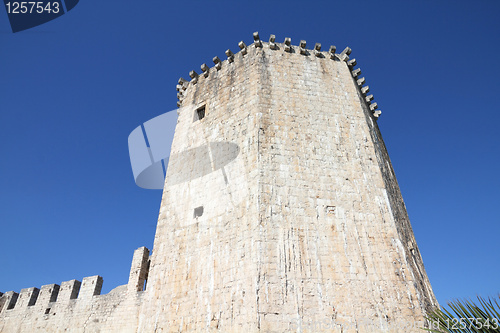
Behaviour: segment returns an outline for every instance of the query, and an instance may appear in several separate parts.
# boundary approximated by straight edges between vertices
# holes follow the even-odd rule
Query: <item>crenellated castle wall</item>
[[[147,278],[149,261],[149,250],[142,246],[134,252],[128,284],[117,287],[107,294],[100,295],[104,278],[98,276],[84,277],[82,281],[72,280],[56,284],[45,285],[40,288],[30,288],[22,289],[19,293],[11,291],[0,295],[0,333],[17,332],[137,332],[138,311],[143,298],[145,282]]]

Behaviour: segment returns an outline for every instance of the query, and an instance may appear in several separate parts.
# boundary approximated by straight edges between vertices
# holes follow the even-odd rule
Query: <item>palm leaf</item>
[[[500,333],[500,305],[497,299],[485,299],[478,296],[478,303],[468,300],[457,300],[448,302],[447,307],[441,309],[437,309],[429,313],[426,318],[428,323],[429,328],[421,328],[426,331],[437,333]],[[500,299],[500,295],[497,297]]]

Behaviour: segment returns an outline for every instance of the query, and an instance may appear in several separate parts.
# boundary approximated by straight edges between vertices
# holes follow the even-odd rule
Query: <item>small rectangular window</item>
[[[194,218],[201,217],[203,214],[204,210],[203,206],[201,206],[196,208],[195,207],[193,216]]]
[[[197,109],[196,111],[196,115],[197,119],[195,120],[200,120],[204,118],[205,116],[205,105],[203,105],[203,106]]]

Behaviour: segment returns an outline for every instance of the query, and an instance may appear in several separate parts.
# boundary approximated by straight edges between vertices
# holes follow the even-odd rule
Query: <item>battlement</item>
[[[336,53],[337,50],[335,45],[331,45],[327,51],[321,51],[322,47],[321,43],[315,43],[314,48],[308,50],[306,40],[301,40],[299,45],[291,45],[291,38],[286,37],[283,43],[277,43],[275,35],[271,34],[268,43],[261,40],[258,32],[254,32],[253,35],[254,42],[247,46],[242,40],[237,44],[240,50],[234,53],[228,48],[225,52],[227,59],[222,60],[217,56],[213,57],[214,66],[210,67],[205,63],[200,66],[203,73],[199,74],[194,70],[189,72],[190,81],[181,77],[178,81],[177,88],[177,106],[181,108],[185,93],[189,86],[193,86],[202,81],[208,79],[227,66],[232,66],[237,58],[241,58],[249,56],[256,53],[250,51],[257,49],[267,49],[278,52],[278,51],[305,56],[310,56],[329,61],[334,61],[343,62],[349,69],[361,95],[364,102],[376,120],[381,114],[377,103],[373,101],[374,99],[373,95],[368,95],[370,90],[364,77],[360,77],[361,73],[361,68],[354,68],[357,64],[356,59],[350,59],[349,56],[352,52],[351,48],[347,47],[340,53]]]
[[[73,280],[62,282],[61,285],[55,284],[44,285],[40,289],[35,287],[22,289],[19,293],[10,291],[0,296],[0,313],[11,310],[14,311],[22,311],[30,307],[34,307],[38,308],[45,307],[54,302],[63,303],[67,303],[71,300],[84,300],[96,295],[100,295],[103,281],[102,277],[97,276],[83,278],[83,283],[77,280]]]
[[[98,296],[104,297],[110,295],[120,294],[120,298],[128,297],[144,290],[145,283],[148,277],[149,263],[149,249],[142,247],[135,250],[130,271],[128,284],[114,289],[108,294],[101,295],[103,282],[103,278],[97,275],[83,278],[82,281],[75,280],[65,281],[60,284],[52,284],[44,285],[40,288],[33,287],[22,289],[19,293],[12,291],[4,293],[0,293],[0,316],[4,317],[21,313],[26,311],[35,312],[44,315],[49,314],[54,307],[60,308],[79,306],[85,307]]]

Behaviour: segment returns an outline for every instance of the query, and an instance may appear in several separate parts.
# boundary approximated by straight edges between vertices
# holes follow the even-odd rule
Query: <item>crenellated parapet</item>
[[[72,280],[64,282],[60,285],[60,289],[59,296],[60,294],[59,300],[63,302],[68,302],[68,301],[73,299],[77,299],[80,290],[81,284],[81,282],[77,280]],[[58,298],[56,295],[56,299]]]
[[[235,53],[229,49],[225,50],[226,60],[221,60],[217,55],[213,59],[214,66],[210,67],[205,63],[201,65],[201,75],[194,70],[189,72],[190,81],[180,77],[176,86],[178,99],[177,106],[181,108],[187,88],[191,85],[196,85],[201,79],[208,79],[211,74],[219,71],[225,66],[232,66],[237,57],[245,57],[249,56],[249,48],[263,48],[278,52],[283,52],[311,57],[315,57],[329,61],[336,61],[345,63],[350,71],[362,97],[362,100],[376,120],[381,114],[377,103],[373,101],[374,99],[373,95],[368,95],[370,90],[364,77],[360,77],[361,73],[361,68],[355,68],[357,63],[356,59],[350,59],[351,48],[347,47],[340,53],[336,53],[336,46],[332,45],[325,51],[321,51],[322,47],[321,43],[315,43],[312,49],[307,49],[307,42],[301,39],[298,45],[292,45],[291,38],[285,37],[283,43],[277,43],[275,35],[271,34],[268,43],[261,40],[258,32],[253,32],[253,43],[247,46],[243,40],[238,43],[239,50]]]
[[[130,270],[128,284],[113,289],[110,293],[101,295],[103,278],[97,275],[84,278],[80,281],[76,280],[65,281],[60,284],[52,284],[44,285],[39,288],[34,287],[22,289],[19,293],[12,291],[0,294],[0,331],[6,332],[29,331],[33,324],[43,319],[43,332],[64,331],[68,328],[87,325],[87,323],[79,323],[85,318],[96,317],[93,322],[97,323],[107,320],[108,317],[112,317],[111,313],[116,312],[116,316],[121,317],[125,313],[132,313],[138,309],[148,276],[149,264],[149,250],[144,247],[135,250]],[[130,320],[136,320],[133,315]],[[96,312],[92,309],[101,309]]]
[[[19,294],[13,291],[10,291],[5,293],[0,296],[0,313],[1,313],[5,310],[9,310],[14,308],[19,296]]]
[[[73,300],[88,300],[93,296],[100,295],[103,281],[102,277],[98,276],[92,276],[83,278],[83,283],[77,280],[73,280],[62,282],[61,285],[55,284],[44,285],[40,289],[35,287],[22,289],[19,294],[13,291],[10,291],[0,296],[0,314],[10,311],[23,311],[29,308],[46,308],[51,303],[66,304]]]

